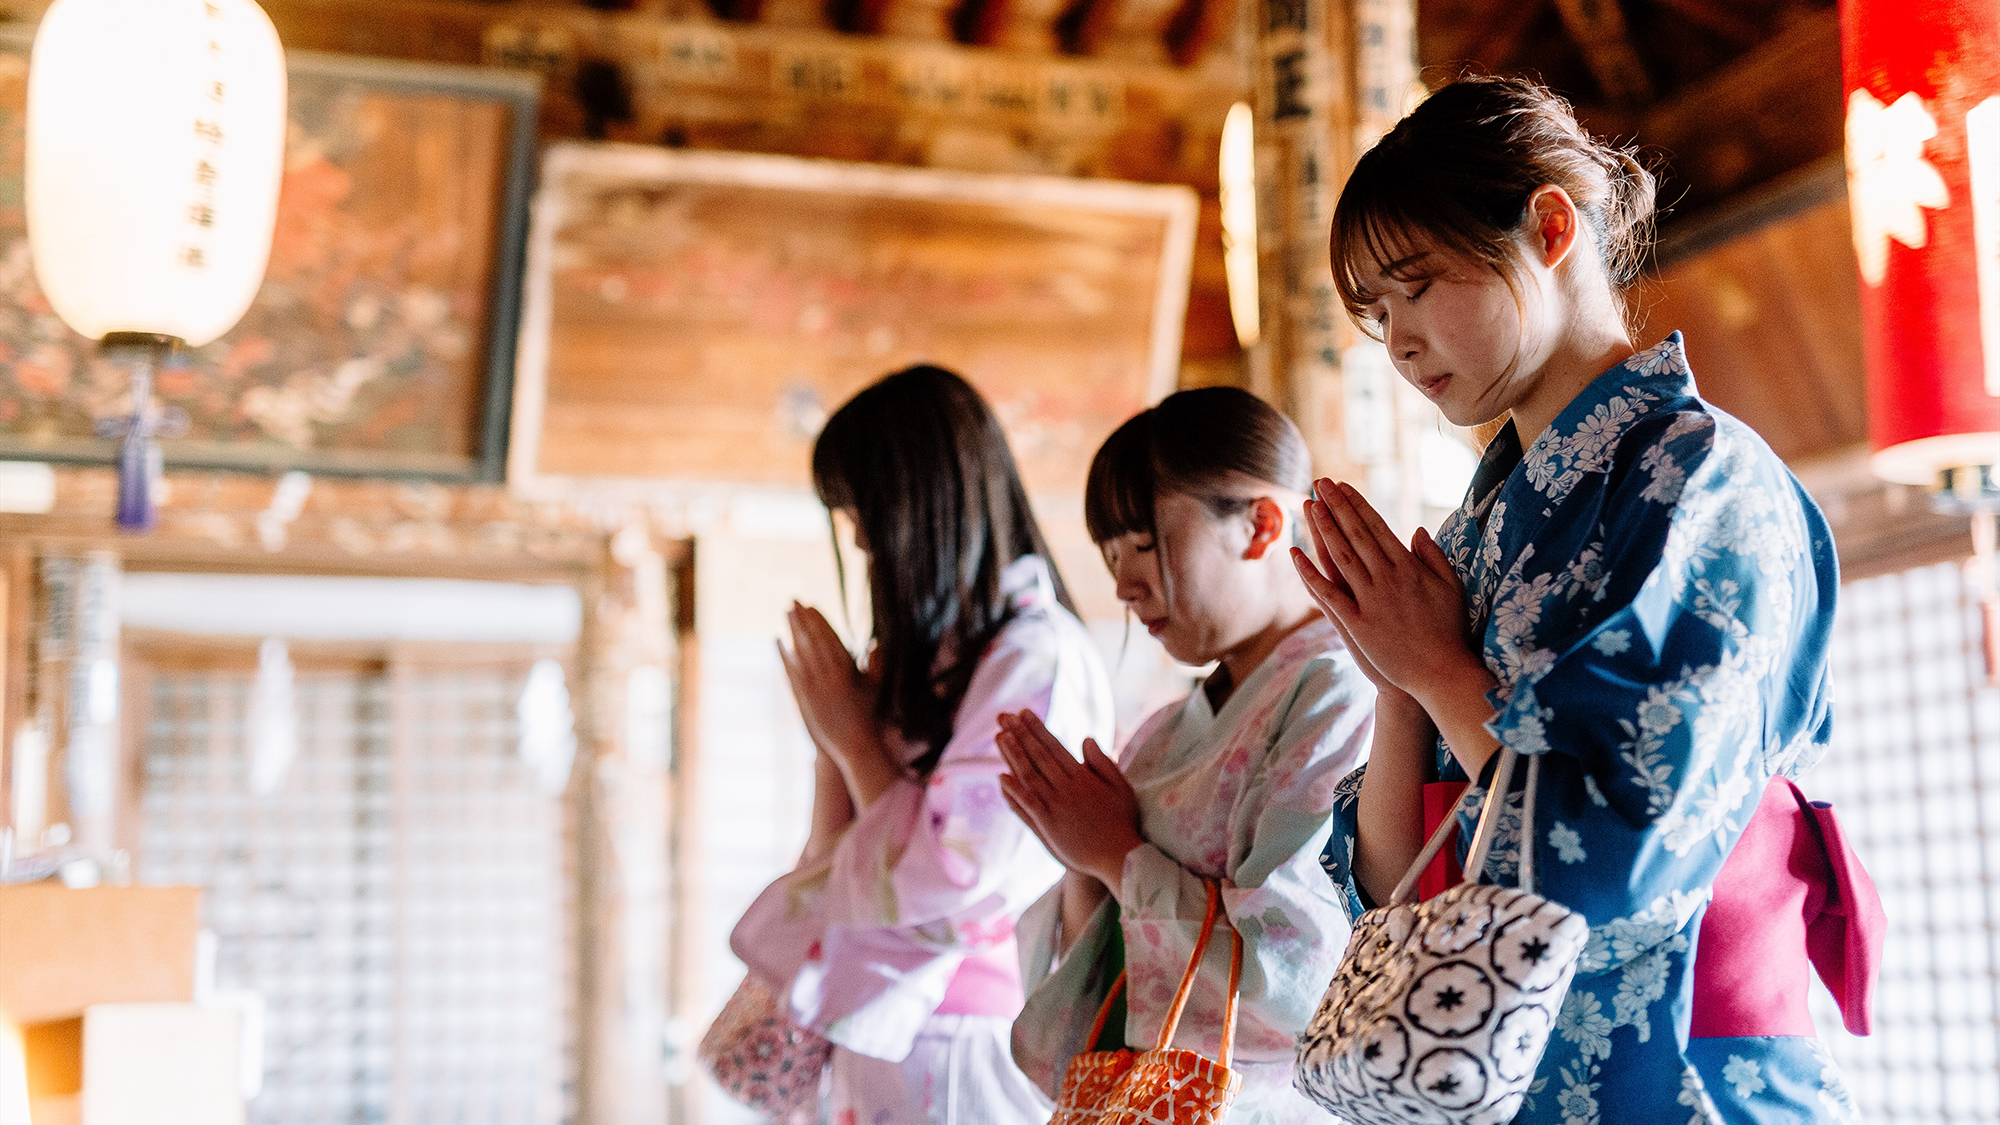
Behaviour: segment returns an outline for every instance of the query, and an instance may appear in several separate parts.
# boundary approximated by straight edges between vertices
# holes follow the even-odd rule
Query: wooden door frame
[[[5,634],[0,643],[0,800],[0,824],[12,819],[11,736],[36,694],[32,661],[40,600],[39,559],[113,552],[127,572],[270,574],[471,579],[572,585],[584,601],[582,628],[574,647],[578,763],[571,782],[576,787],[577,1119],[582,1125],[654,1125],[694,1119],[691,1096],[670,1095],[661,1079],[661,1032],[634,1034],[621,1015],[626,986],[618,944],[624,903],[609,841],[617,811],[603,802],[601,770],[630,756],[622,705],[631,665],[656,660],[668,676],[673,722],[667,768],[660,778],[666,832],[655,861],[665,869],[667,931],[657,936],[666,970],[659,1002],[663,1013],[685,1013],[685,953],[694,928],[678,907],[698,857],[683,821],[695,804],[680,775],[694,766],[692,694],[681,677],[695,665],[675,644],[690,640],[692,543],[629,527],[614,533],[551,516],[533,550],[482,550],[471,531],[458,536],[456,549],[356,555],[321,526],[300,526],[281,549],[267,550],[255,540],[231,547],[187,520],[163,520],[163,531],[147,536],[118,535],[97,519],[58,514],[46,516],[0,515],[0,578]],[[132,716],[128,683],[121,686],[121,724]],[[246,524],[256,513],[230,510],[217,516]],[[126,748],[137,745],[130,728],[123,730]],[[58,769],[51,769],[51,787],[62,784]],[[449,494],[462,503],[469,489]]]

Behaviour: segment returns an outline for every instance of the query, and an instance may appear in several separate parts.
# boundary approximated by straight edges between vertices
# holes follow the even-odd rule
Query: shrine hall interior
[[[1120,737],[1200,678],[1130,623],[1082,515],[1089,457],[1121,421],[1178,388],[1243,387],[1295,420],[1321,473],[1355,483],[1405,536],[1456,509],[1488,433],[1452,427],[1344,315],[1327,265],[1331,208],[1349,167],[1426,92],[1469,72],[1531,77],[1556,90],[1593,134],[1636,146],[1659,178],[1660,219],[1631,302],[1641,347],[1680,331],[1703,397],[1751,426],[1800,479],[1833,528],[1842,584],[1829,655],[1836,692],[1833,747],[1802,785],[1838,810],[1889,914],[1872,1036],[1851,1036],[1815,981],[1816,1026],[1873,1124],[2000,1122],[2000,620],[1990,480],[1884,473],[1880,450],[1911,438],[1994,437],[2000,412],[1938,417],[1892,366],[1927,324],[1960,353],[2000,325],[2000,156],[1974,242],[1963,180],[1974,119],[1941,92],[1929,109],[1948,176],[1901,227],[1850,202],[1850,170],[1902,142],[1856,130],[1856,55],[1874,22],[1974,4],[1812,0],[259,0],[285,52],[274,231],[255,297],[227,331],[145,370],[74,323],[29,221],[39,161],[30,83],[63,7],[121,0],[0,0],[0,1123],[104,1125],[171,1120],[218,1125],[736,1125],[756,1121],[697,1066],[697,1042],[744,975],[727,936],[755,893],[796,861],[811,819],[814,751],[773,646],[794,599],[824,608],[854,645],[868,590],[850,537],[843,567],[810,474],[814,436],[841,402],[888,371],[932,361],[962,372],[995,406],[1058,564],[1111,674]],[[1856,257],[1864,228],[1892,255],[1957,253],[1966,282],[1890,295]],[[1935,47],[1936,88],[2000,95],[2000,45],[1958,59]],[[115,86],[90,43],[76,44],[71,78]],[[1940,359],[1938,378],[1995,388],[1997,377]],[[133,200],[181,181],[134,174]]]

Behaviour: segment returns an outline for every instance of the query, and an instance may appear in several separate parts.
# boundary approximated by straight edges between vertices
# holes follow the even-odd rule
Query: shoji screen
[[[267,1007],[265,1081],[250,1114],[259,1125],[431,1125],[555,1125],[575,1118],[575,906],[564,798],[537,785],[517,758],[515,712],[528,662],[316,667],[297,654],[298,751],[276,793],[251,792],[244,722],[252,673],[229,668],[139,663],[142,828],[137,873],[142,882],[201,884],[206,922],[219,935],[218,984],[261,992]]]
[[[1829,998],[1816,990],[1816,1022],[1846,1073],[1864,1119],[1874,1125],[2000,1122],[2000,691],[1984,686],[1979,608],[1955,564],[1947,564],[1849,583],[1843,590],[1833,649],[1837,723],[1833,749],[1803,783],[1813,797],[1834,802],[1881,891],[1891,926],[1872,1037],[1860,1039],[1845,1035]]]

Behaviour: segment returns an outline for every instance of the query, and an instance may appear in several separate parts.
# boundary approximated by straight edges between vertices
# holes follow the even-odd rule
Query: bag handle
[[[1502,745],[1492,781],[1484,797],[1480,815],[1464,868],[1464,885],[1476,884],[1482,876],[1491,848],[1519,754],[1513,748]],[[1534,814],[1539,775],[1540,754],[1529,755],[1523,803],[1518,886],[1533,890]],[[1457,823],[1456,811],[1443,819],[1419,854],[1415,862],[1393,891],[1387,906],[1403,905],[1412,899],[1420,875],[1442,849]]]
[[[1088,1036],[1085,1040],[1085,1050],[1094,1050],[1100,1041],[1108,1020],[1117,1000],[1124,992],[1127,982],[1127,971],[1122,969],[1108,991],[1105,999],[1099,1009]]]
[[[1232,1055],[1242,960],[1242,940],[1239,932],[1220,912],[1220,887],[1217,881],[1204,879],[1207,895],[1207,904],[1203,924],[1175,997],[1163,1022],[1155,1050],[1165,1051],[1170,1048],[1183,1012],[1190,997],[1194,980],[1204,957],[1218,917],[1230,931],[1232,940],[1232,962],[1218,1063],[1227,1068]]]
[[[1203,925],[1173,1002],[1163,1023],[1156,1050],[1169,1049],[1191,992],[1194,979],[1205,953],[1218,917],[1229,927],[1232,940],[1232,961],[1218,1064],[1227,1069],[1232,1059],[1244,946],[1240,934],[1220,911],[1220,887],[1216,881],[1203,879],[1208,895]],[[1128,985],[1128,971],[1121,971],[1112,984],[1096,1016],[1086,1043],[1091,1050],[1099,1042],[1115,1003]]]

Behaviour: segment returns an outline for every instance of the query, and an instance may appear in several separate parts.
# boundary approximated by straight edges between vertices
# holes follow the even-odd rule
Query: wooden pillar
[[[75,615],[76,649],[72,672],[67,762],[69,795],[77,842],[105,862],[117,846],[117,814],[121,801],[119,698],[121,561],[115,553],[97,550],[88,555],[80,568]]]
[[[1307,436],[1318,472],[1355,481],[1377,499],[1404,474],[1380,469],[1401,462],[1393,370],[1374,360],[1381,349],[1355,332],[1333,289],[1328,243],[1334,204],[1353,161],[1404,113],[1415,85],[1413,0],[1260,0],[1255,9],[1256,100],[1265,341],[1252,358],[1253,389],[1289,411]],[[1350,379],[1349,366],[1363,368]]]
[[[586,705],[578,708],[581,801],[578,813],[583,908],[579,915],[580,982],[588,1014],[582,1025],[582,1121],[589,1125],[664,1125],[669,1115],[662,1054],[667,1029],[668,721],[666,711],[672,642],[666,562],[644,527],[633,525],[610,537],[604,556],[583,584],[584,626],[580,664],[586,669]]]
[[[690,540],[673,574],[672,585],[676,680],[671,728],[671,829],[669,835],[672,907],[667,938],[670,958],[669,991],[677,1056],[671,1073],[674,1125],[701,1125],[702,1087],[695,1077],[694,1050],[705,1028],[704,961],[701,944],[706,920],[701,908],[706,898],[702,843],[702,756],[700,742],[701,650],[697,626],[696,553]]]
[[[1385,437],[1365,458],[1365,491],[1395,528],[1407,535],[1423,520],[1422,467],[1418,454],[1423,433],[1441,423],[1435,407],[1393,370],[1383,346],[1353,332],[1343,367],[1350,374],[1342,398],[1350,403],[1365,395],[1376,402],[1379,430]],[[1413,0],[1352,0],[1355,90],[1352,150],[1357,158],[1393,127],[1421,97],[1415,62],[1415,5]]]
[[[18,544],[0,553],[0,834],[16,828],[14,793],[16,765],[13,730],[20,719],[25,692],[25,649],[22,622],[16,620],[16,604],[25,605],[26,581],[32,565],[32,556]],[[0,867],[4,867],[7,859],[31,846],[31,841],[0,840]]]

